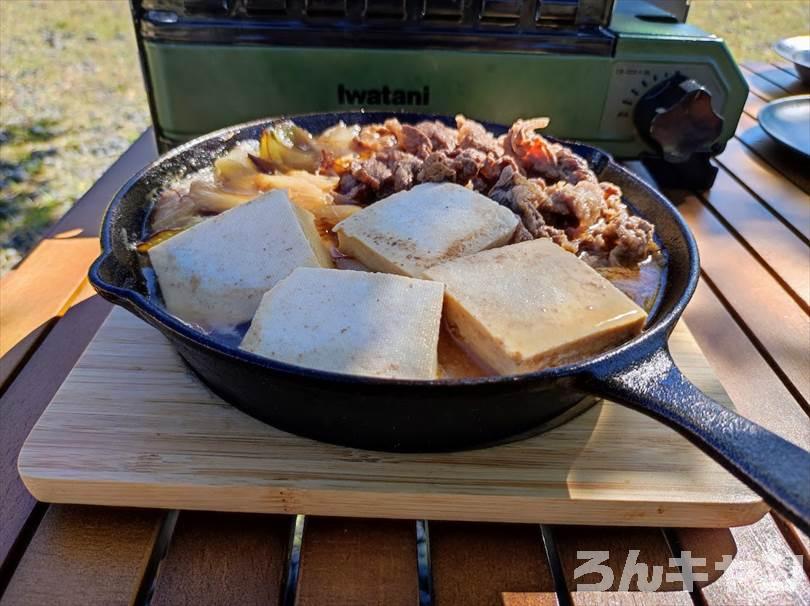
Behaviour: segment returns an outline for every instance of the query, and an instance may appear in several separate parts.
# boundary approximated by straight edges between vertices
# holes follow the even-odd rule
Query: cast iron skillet
[[[703,394],[683,376],[668,353],[667,339],[693,293],[699,274],[698,252],[692,236],[675,208],[661,195],[615,163],[604,152],[584,145],[570,144],[588,162],[600,179],[617,183],[634,209],[653,222],[668,256],[668,274],[663,293],[645,331],[630,342],[584,362],[519,376],[459,380],[415,381],[355,377],[299,367],[259,357],[206,336],[166,312],[147,272],[140,267],[133,244],[141,239],[149,209],[150,195],[185,174],[204,168],[242,140],[256,140],[264,128],[276,120],[263,120],[223,129],[176,148],[133,177],[115,196],[106,214],[101,235],[103,251],[90,270],[90,281],[100,294],[155,326],[170,340],[187,363],[212,390],[248,414],[284,430],[323,441],[366,449],[393,451],[440,451],[483,447],[528,437],[568,420],[604,397],[634,408],[674,428],[733,473],[806,532],[810,527],[810,454],[728,410]],[[347,124],[381,122],[392,114],[376,113],[343,113],[296,116],[293,121],[315,134],[343,119]],[[400,121],[407,123],[434,118],[453,125],[450,117],[401,114]],[[504,127],[490,124],[485,126],[498,135]]]

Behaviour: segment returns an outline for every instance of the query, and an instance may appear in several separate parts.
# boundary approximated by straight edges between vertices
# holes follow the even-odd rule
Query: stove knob
[[[644,139],[658,150],[665,160],[672,162],[685,162],[695,153],[711,152],[723,129],[723,119],[715,113],[711,105],[711,93],[696,81],[678,73],[672,77],[657,84],[644,94],[635,107],[633,119],[636,127]]]

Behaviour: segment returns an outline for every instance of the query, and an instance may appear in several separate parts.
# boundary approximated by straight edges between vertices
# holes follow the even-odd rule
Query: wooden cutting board
[[[577,524],[718,527],[751,524],[768,510],[760,499],[676,433],[640,414],[610,402],[601,403],[567,424],[542,435],[518,443],[474,451],[444,454],[388,454],[328,445],[291,435],[263,424],[227,405],[199,382],[157,331],[117,307],[97,334],[28,437],[18,460],[22,481],[37,499],[48,502],[211,510],[372,517]],[[685,325],[681,324],[674,333],[670,344],[675,359],[690,378],[712,397],[731,405]]]

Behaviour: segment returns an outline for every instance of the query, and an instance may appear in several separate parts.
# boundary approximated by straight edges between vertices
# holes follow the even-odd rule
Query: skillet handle
[[[640,411],[670,426],[715,460],[762,497],[772,507],[806,533],[810,532],[810,453],[724,407],[704,394],[684,376],[674,363],[666,347],[662,346],[649,352],[630,367],[612,363],[598,364],[580,377],[582,389]]]

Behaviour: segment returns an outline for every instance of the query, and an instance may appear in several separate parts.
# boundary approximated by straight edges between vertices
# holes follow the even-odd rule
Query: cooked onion
[[[200,212],[217,214],[223,212],[240,205],[256,197],[255,193],[251,194],[247,194],[227,192],[213,184],[201,181],[195,181],[191,183],[187,197],[192,199]]]
[[[330,229],[346,218],[361,210],[363,208],[356,205],[342,204],[340,205],[331,205],[314,208],[309,210],[315,217],[317,222],[321,225],[326,226]]]
[[[187,227],[199,220],[199,212],[193,199],[186,195],[182,195],[172,188],[161,193],[151,212],[151,231],[156,232]]]
[[[258,190],[255,182],[255,178],[259,173],[252,165],[248,165],[238,160],[227,157],[216,160],[215,165],[215,177],[219,185],[224,189],[230,192],[248,194],[255,194]]]
[[[274,169],[285,172],[296,169],[314,172],[320,164],[321,154],[309,132],[295,125],[290,121],[284,121],[266,129],[262,134],[260,140],[259,157],[271,163]]]
[[[276,189],[285,189],[292,201],[302,208],[309,210],[325,205],[332,204],[333,200],[331,195],[327,193],[331,188],[325,190],[323,185],[316,185],[312,178],[317,179],[326,179],[326,177],[319,177],[315,175],[307,175],[311,178],[304,178],[299,175],[288,175],[276,174],[272,175],[260,174],[256,178],[256,184],[261,191],[268,191]]]
[[[150,249],[159,244],[184,231],[184,229],[166,229],[153,233],[148,240],[139,243],[136,247],[137,251],[141,253],[147,253]]]
[[[333,192],[339,181],[339,177],[323,175],[318,175],[303,171],[294,170],[286,174],[289,176],[299,178],[307,181],[325,192]]]
[[[342,121],[336,125],[326,130],[317,137],[316,140],[318,146],[337,157],[344,156],[353,153],[353,142],[355,137],[360,133],[360,129],[359,125],[346,126]]]

